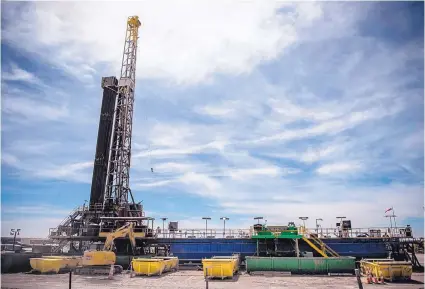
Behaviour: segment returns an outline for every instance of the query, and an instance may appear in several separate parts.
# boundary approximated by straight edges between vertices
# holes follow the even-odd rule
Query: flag
[[[385,213],[387,213],[389,211],[393,210],[393,208],[390,208],[386,210]]]

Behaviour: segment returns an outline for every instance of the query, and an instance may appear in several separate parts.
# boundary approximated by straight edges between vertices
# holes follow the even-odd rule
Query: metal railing
[[[185,238],[189,239],[202,238],[225,238],[229,239],[234,238],[250,238],[252,234],[251,234],[249,229],[225,229],[227,230],[219,229],[208,229],[207,231],[204,229],[183,229],[175,231],[156,229],[154,232],[154,236],[161,238]]]
[[[342,231],[334,228],[307,229],[308,235],[313,235],[313,237],[324,238],[413,238],[412,235],[408,236],[407,237],[405,228],[398,227],[397,228],[374,227],[376,228],[354,228]],[[204,229],[183,229],[172,231],[167,229],[163,230],[158,228],[151,231],[154,238],[185,238],[189,239],[202,238],[225,238],[229,239],[234,238],[251,238],[252,236],[258,234],[252,229],[208,229],[207,231]],[[81,236],[88,231],[84,228],[60,227],[49,229],[49,236],[69,236],[76,235]],[[299,226],[298,231],[299,235],[304,233]],[[107,228],[102,228],[102,232],[108,231]],[[273,234],[277,235],[281,232],[273,232]],[[147,227],[144,232],[148,233]]]
[[[308,229],[309,232],[314,234],[321,238],[387,238],[401,238],[412,237],[412,233],[407,237],[406,231],[406,227],[389,228],[387,227],[373,227],[371,228],[356,228],[346,229],[342,230],[338,228],[322,228]]]

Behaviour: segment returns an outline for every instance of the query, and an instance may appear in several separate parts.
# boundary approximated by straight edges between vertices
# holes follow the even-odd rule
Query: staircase
[[[323,257],[325,258],[332,257],[339,257],[339,254],[337,253],[327,245],[323,242],[315,235],[310,233],[306,228],[302,227],[300,227],[300,231],[298,232],[302,235],[302,239],[311,247]]]
[[[68,240],[60,238],[56,238],[56,237],[63,236],[69,236],[72,234],[71,229],[72,231],[71,225],[73,220],[74,220],[79,216],[81,215],[82,211],[83,211],[81,207],[76,207],[55,229],[51,231],[49,236],[48,237],[50,240],[51,245],[52,243],[52,248],[51,252],[53,253],[57,253],[61,251],[69,242]]]

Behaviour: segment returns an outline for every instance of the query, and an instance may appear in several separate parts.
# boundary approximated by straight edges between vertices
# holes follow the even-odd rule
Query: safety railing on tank
[[[164,229],[166,230],[158,229],[154,231],[154,235],[159,238],[183,238],[187,239],[206,238],[206,239],[221,238],[229,239],[236,238],[250,238],[251,234],[249,229],[225,229],[227,230],[219,229],[207,229],[209,230],[201,229],[190,229],[172,230]]]
[[[406,227],[389,228],[385,227],[359,228],[344,229],[336,228],[323,228],[319,227],[314,229],[308,229],[308,231],[316,235],[320,238],[410,238],[414,236],[411,229],[406,230]]]

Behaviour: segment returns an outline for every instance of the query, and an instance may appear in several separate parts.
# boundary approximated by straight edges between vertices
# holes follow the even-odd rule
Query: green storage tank
[[[335,257],[331,258],[313,257],[299,257],[301,258],[293,257],[246,257],[246,268],[247,272],[260,271],[282,271],[301,274],[317,274],[340,273],[350,273],[354,274],[355,264],[355,257]]]
[[[299,258],[285,258],[273,257],[272,260],[273,267],[270,271],[276,271],[293,272],[297,272],[299,269]]]
[[[247,272],[254,271],[273,271],[274,266],[273,265],[273,258],[271,257],[249,257],[247,256],[245,260],[246,260],[246,268]],[[248,271],[248,267],[249,265],[249,269]]]
[[[329,257],[328,259],[327,257],[328,268],[328,272],[331,273],[352,273],[354,272],[356,260],[355,257]]]
[[[303,257],[301,258],[297,258],[299,261],[299,273],[304,274],[327,274],[327,262],[326,258],[318,257]]]

